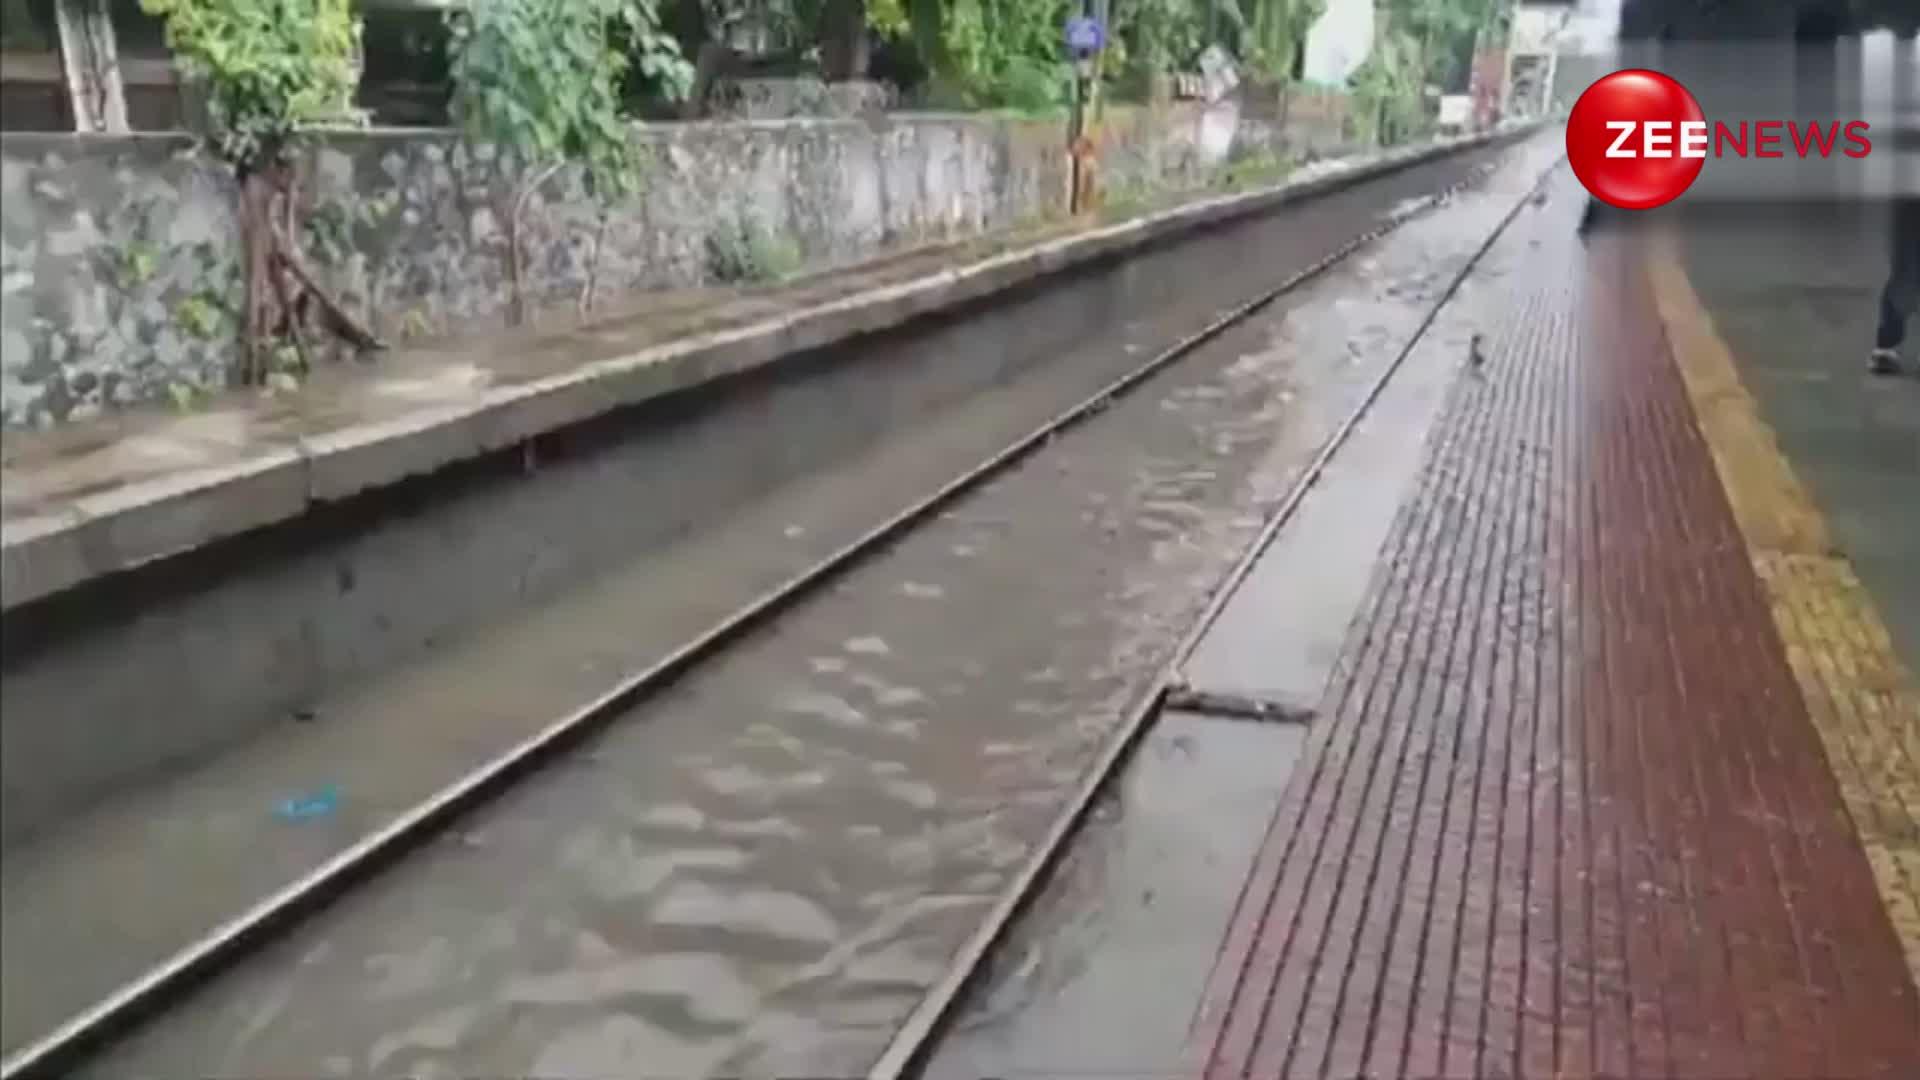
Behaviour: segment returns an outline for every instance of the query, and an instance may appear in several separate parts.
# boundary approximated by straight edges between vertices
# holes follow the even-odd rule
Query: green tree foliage
[[[211,138],[219,156],[243,175],[279,163],[302,127],[340,117],[349,111],[357,84],[361,26],[350,0],[140,0],[144,11],[165,20],[168,44],[187,78],[204,92]]]
[[[1325,0],[1256,0],[1247,29],[1246,56],[1262,74],[1282,83],[1291,81],[1295,58],[1304,46],[1306,37],[1312,25],[1325,11]]]
[[[243,324],[243,362],[235,377],[244,384],[264,381],[271,361],[291,345],[303,365],[308,363],[303,327],[314,308],[324,327],[363,349],[380,346],[372,334],[320,288],[301,257],[296,140],[308,126],[349,116],[358,76],[361,26],[349,0],[140,0],[144,11],[165,20],[167,41],[188,82],[204,96],[208,142],[241,182],[240,216],[246,249],[247,314]]]
[[[943,29],[943,74],[963,93],[962,103],[977,107],[1005,107],[1036,111],[1055,107],[1067,101],[1071,84],[1060,38],[1070,8],[1064,0],[950,0]]]
[[[1387,27],[1378,28],[1373,49],[1351,79],[1352,114],[1361,135],[1383,144],[1392,144],[1418,132],[1424,118],[1422,91],[1425,81],[1425,69],[1421,60],[1419,43],[1407,33]]]
[[[946,100],[965,105],[1034,107],[1064,101],[1070,84],[1060,39],[1063,21],[1080,7],[1078,0],[867,0],[867,21],[878,33],[910,43],[942,82]],[[1138,86],[1156,75],[1189,70],[1208,45],[1219,43],[1266,83],[1289,82],[1311,26],[1326,10],[1328,0],[1111,0],[1109,49],[1103,73]],[[1377,0],[1377,22],[1386,27],[1384,53],[1364,76],[1373,93],[1390,93],[1459,75],[1477,33],[1498,31],[1512,0]]]
[[[867,0],[866,23],[880,35],[910,44],[933,77],[933,103],[944,106],[1042,111],[1064,104],[1070,91],[1070,76],[1060,40],[1066,18],[1079,7],[1073,0]],[[1190,0],[1142,0],[1146,2],[1186,3]]]
[[[450,16],[453,115],[469,139],[513,149],[535,170],[547,170],[569,162],[580,163],[596,191],[612,197],[631,193],[638,184],[634,149],[623,110],[620,87],[633,63],[671,97],[684,93],[692,76],[675,40],[661,30],[653,0],[487,0]]]
[[[1425,82],[1447,83],[1459,74],[1458,66],[1470,56],[1472,43],[1483,35],[1498,37],[1503,34],[1512,5],[1510,0],[1384,0],[1381,16],[1391,32],[1415,49],[1414,61],[1421,67]]]
[[[563,167],[578,163],[592,192],[604,200],[631,195],[639,185],[638,159],[623,108],[620,90],[632,64],[666,96],[684,95],[693,75],[675,40],[662,30],[654,0],[487,0],[450,15],[453,115],[468,139],[508,149],[519,155],[522,170],[505,216],[511,321],[518,324],[526,316],[521,267],[522,220],[529,197]],[[590,292],[582,294],[582,308],[590,306]],[[592,249],[597,260],[598,234]]]
[[[1376,10],[1375,48],[1351,80],[1354,114],[1363,132],[1382,143],[1392,143],[1425,133],[1430,123],[1426,93],[1428,86],[1448,86],[1465,77],[1476,44],[1504,36],[1513,7],[1511,0],[1381,0]]]
[[[884,36],[910,42],[938,80],[944,101],[967,106],[1039,109],[1066,103],[1071,78],[1061,38],[1065,20],[1082,8],[1078,0],[868,0],[867,23]],[[1291,69],[1294,54],[1310,23],[1324,10],[1325,0],[1110,0],[1108,51],[1102,73],[1115,79],[1143,85],[1153,75],[1191,69],[1201,50],[1216,42],[1279,75]]]
[[[1135,74],[1172,72],[1189,64],[1208,43],[1209,12],[1206,6],[1193,0],[1122,0],[1113,10],[1113,36],[1119,44],[1115,67],[1123,73],[1130,67]],[[1238,9],[1229,4],[1222,9],[1222,24],[1238,18]]]

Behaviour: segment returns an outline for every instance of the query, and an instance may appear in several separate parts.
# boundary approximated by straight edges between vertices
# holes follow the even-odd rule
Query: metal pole
[[[1088,75],[1092,68],[1093,58],[1074,55],[1073,97],[1069,123],[1068,146],[1070,161],[1070,213],[1077,214],[1084,210],[1082,192],[1084,182],[1083,141],[1086,131],[1086,111],[1089,94]],[[1080,0],[1080,13],[1083,17],[1093,18],[1093,0]]]
[[[1084,93],[1076,59],[1072,106],[1069,121],[1067,145],[1070,163],[1069,211],[1073,214],[1080,213],[1081,167],[1080,142],[1084,121]]]
[[[1103,40],[1103,48],[1095,55],[1091,68],[1090,85],[1092,113],[1088,126],[1097,131],[1104,114],[1104,96],[1101,92],[1101,77],[1104,73],[1104,59],[1107,51]],[[1110,24],[1111,0],[1091,0],[1092,15],[1100,26],[1106,29]]]
[[[118,62],[115,33],[107,9],[100,0],[59,0],[54,11],[70,104],[76,131],[123,133],[129,130],[124,89]]]

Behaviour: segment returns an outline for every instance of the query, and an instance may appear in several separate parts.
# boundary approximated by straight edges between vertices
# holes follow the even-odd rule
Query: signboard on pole
[[[1096,19],[1085,16],[1073,16],[1067,20],[1065,27],[1065,43],[1070,53],[1077,59],[1089,59],[1103,48],[1105,43],[1105,33],[1103,25]]]
[[[1077,75],[1082,79],[1091,78],[1094,58],[1105,46],[1105,28],[1096,18],[1085,16],[1073,16],[1066,21],[1064,35],[1066,47],[1073,60]]]

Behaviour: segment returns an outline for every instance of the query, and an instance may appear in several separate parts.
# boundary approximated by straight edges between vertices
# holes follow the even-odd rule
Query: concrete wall
[[[232,182],[180,135],[117,137],[20,133],[0,137],[0,402],[6,426],[49,425],[132,403],[169,399],[223,385],[242,303]],[[666,125],[636,128],[645,164],[646,192],[608,210],[596,288],[600,297],[854,260],[883,250],[963,236],[1056,212],[1065,200],[1061,123],[976,116],[894,115],[865,118]],[[392,341],[496,325],[506,301],[503,227],[517,166],[485,148],[471,149],[450,133],[412,130],[331,133],[309,151],[310,255],[349,304]],[[1198,109],[1112,112],[1101,157],[1104,182],[1132,190],[1196,185],[1221,163],[1200,152]],[[580,293],[600,209],[571,170],[548,182],[531,204],[525,243],[529,300],[536,305],[571,309]],[[1235,155],[1275,152],[1282,135],[1269,125],[1248,123],[1236,137]],[[1339,136],[1299,127],[1324,152]]]

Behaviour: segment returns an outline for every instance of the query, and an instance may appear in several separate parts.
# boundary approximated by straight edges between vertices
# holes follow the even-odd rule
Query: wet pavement
[[[1920,705],[1887,664],[1869,669],[1871,623],[1841,608],[1843,573],[1829,552],[1766,549],[1782,512],[1796,512],[1776,474],[1763,489],[1740,483],[1772,449],[1739,417],[1738,382],[1710,369],[1724,351],[1681,308],[1649,240],[1629,228],[1575,238],[1582,193],[1562,168],[1542,209],[1510,238],[1510,300],[1486,326],[1485,362],[1456,384],[1436,427],[1413,494],[1398,516],[1226,937],[1194,1031],[1209,1076],[1909,1076],[1920,1059],[1920,1000],[1903,954],[1920,761]],[[1820,587],[1782,592],[1771,576],[1784,555]]]
[[[976,999],[942,1040],[925,1073],[929,1080],[977,1080],[982,1077],[1171,1077],[1179,1075],[1188,1049],[1189,1028],[1247,867],[1263,837],[1290,766],[1307,737],[1304,725],[1253,722],[1171,712],[1158,718],[1120,780],[1095,810],[1041,898],[995,952],[992,975],[983,980]]]
[[[1920,348],[1920,319],[1912,326],[1906,377],[1873,377],[1864,368],[1888,264],[1886,208],[1869,204],[1723,207],[1684,216],[1681,249],[1685,269],[1739,366],[1740,375],[1799,477],[1809,486],[1838,542],[1871,592],[1909,671],[1920,671]]]
[[[658,1076],[856,1073],[871,1061],[998,895],[1094,753],[1269,509],[1524,185],[1558,150],[1551,138],[1526,145],[1487,195],[1462,195],[1448,211],[1423,217],[1202,351],[693,676],[604,737],[206,991],[98,1064],[100,1075],[631,1075],[636,1061]],[[488,673],[475,671],[470,685],[442,691],[487,695]]]
[[[1449,390],[1470,366],[1478,332],[1505,301],[1516,266],[1508,259],[1483,258],[1410,349],[1409,355],[1335,455],[1185,662],[1182,681],[1198,692],[1310,713],[1319,703],[1386,538],[1423,461],[1428,435]]]

